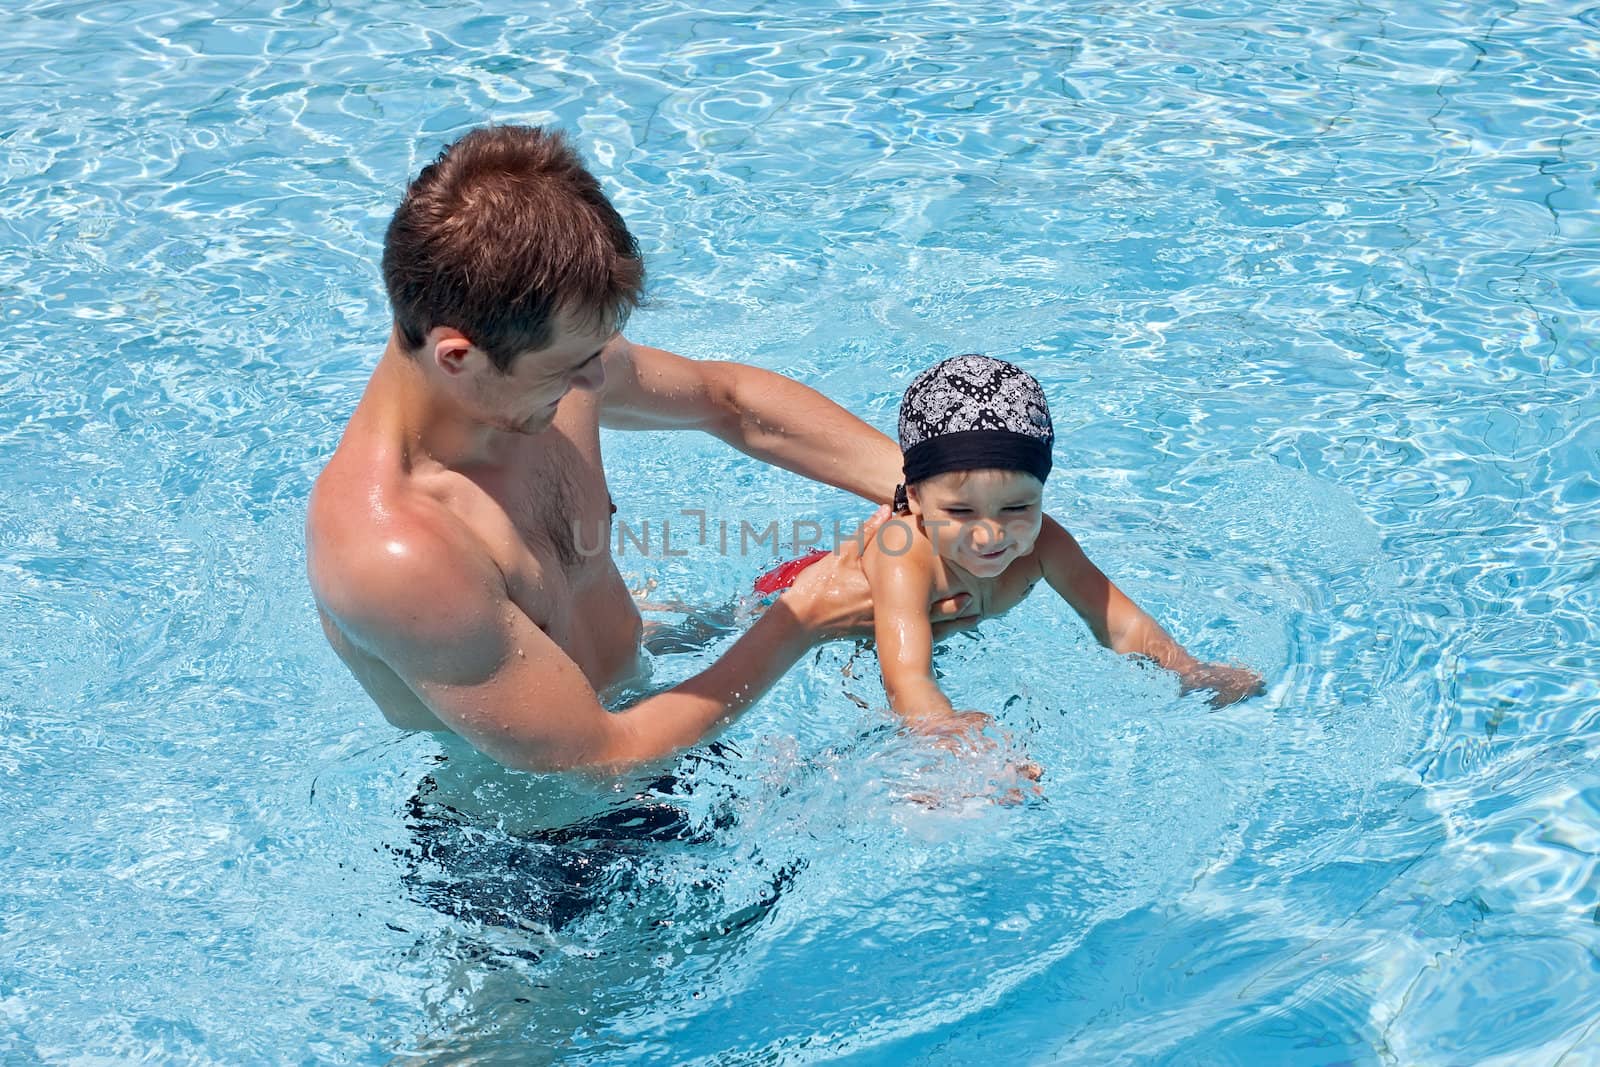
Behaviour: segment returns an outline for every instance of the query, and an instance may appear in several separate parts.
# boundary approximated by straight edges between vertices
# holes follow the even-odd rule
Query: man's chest
[[[542,570],[554,567],[574,578],[579,578],[589,562],[608,554],[613,509],[598,455],[591,457],[564,443],[547,449],[509,470],[495,497],[507,525],[515,533],[514,544],[523,551],[523,562]]]
[[[636,667],[640,624],[639,613],[615,565],[610,549],[613,510],[598,452],[555,434],[513,467],[495,495],[500,511],[499,562],[511,601],[573,659],[598,691],[631,676]]]

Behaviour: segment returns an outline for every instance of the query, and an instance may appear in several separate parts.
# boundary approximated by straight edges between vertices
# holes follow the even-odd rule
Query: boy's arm
[[[912,726],[950,720],[956,713],[934,678],[932,663],[933,630],[928,611],[934,576],[933,548],[923,536],[913,533],[909,549],[901,554],[884,551],[881,530],[863,553],[862,566],[872,594],[876,645],[887,694],[893,711]],[[902,518],[892,536],[900,539],[909,520]]]
[[[1075,539],[1049,515],[1045,515],[1035,549],[1045,580],[1083,619],[1101,644],[1121,654],[1139,654],[1181,675],[1199,663],[1120,590],[1090,561]]]
[[[608,345],[602,358],[606,379],[600,393],[602,425],[619,429],[697,428],[710,433],[751,456],[882,504],[889,501],[901,477],[902,456],[890,439],[812,389],[779,374],[737,363],[691,360],[665,351],[631,343],[620,336]]]
[[[1203,687],[1216,693],[1212,703],[1221,706],[1260,692],[1261,678],[1248,670],[1198,661],[1100,571],[1070,534],[1047,514],[1034,550],[1046,581],[1084,620],[1099,642],[1118,653],[1141,655],[1178,674],[1184,692]]]
[[[919,533],[914,535],[908,552],[895,554],[884,551],[880,529],[862,555],[862,567],[872,593],[875,637],[885,687],[893,710],[915,733],[930,736],[939,747],[958,752],[993,747],[994,741],[982,735],[993,721],[989,715],[974,710],[956,711],[937,683],[932,669],[932,647],[935,628],[930,622],[929,602],[935,573],[935,556],[931,543]],[[1030,761],[1008,762],[1007,768],[1030,783],[1042,777],[1042,767]],[[1005,803],[1021,801],[1024,797],[1021,782],[1006,793]],[[938,628],[947,633],[950,623]],[[900,530],[890,534],[899,539]]]

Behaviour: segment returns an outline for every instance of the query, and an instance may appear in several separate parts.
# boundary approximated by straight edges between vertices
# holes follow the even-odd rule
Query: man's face
[[[475,376],[474,390],[478,406],[488,424],[512,433],[537,434],[550,426],[562,398],[574,388],[594,390],[604,383],[601,354],[606,345],[618,335],[614,330],[570,326],[564,316],[547,347],[518,354],[512,361],[508,372],[498,372],[481,352],[476,355],[483,361]]]
[[[976,577],[997,577],[1009,564],[1032,551],[1042,524],[1042,484],[1032,475],[1016,471],[982,470],[938,475],[908,489],[908,502],[940,555]]]

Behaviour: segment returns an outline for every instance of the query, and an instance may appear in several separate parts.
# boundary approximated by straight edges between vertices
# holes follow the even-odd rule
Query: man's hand
[[[864,547],[870,543],[889,516],[888,507],[881,507],[863,524],[855,542],[843,542],[836,550],[806,568],[783,594],[782,600],[813,636],[816,642],[855,636],[870,636],[873,632],[873,612],[871,591],[859,561]],[[953,630],[968,628],[978,620],[969,614],[970,594],[962,593],[935,603],[930,609],[936,638]]]
[[[1181,692],[1185,694],[1197,690],[1210,690],[1213,694],[1208,702],[1215,708],[1221,708],[1264,692],[1264,686],[1261,676],[1246,668],[1221,664],[1199,663],[1181,675]]]

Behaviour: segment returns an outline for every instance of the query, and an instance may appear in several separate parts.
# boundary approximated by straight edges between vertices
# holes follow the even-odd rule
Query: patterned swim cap
[[[904,473],[908,484],[951,471],[986,469],[1020,470],[1045,481],[1052,466],[1053,427],[1044,394],[1036,379],[1012,363],[977,354],[966,354],[947,359],[920,374],[905,392],[899,415],[899,440],[904,456]]]

